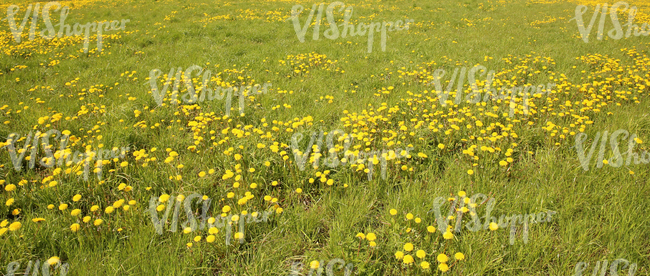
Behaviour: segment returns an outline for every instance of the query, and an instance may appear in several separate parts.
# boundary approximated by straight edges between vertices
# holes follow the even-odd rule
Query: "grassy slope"
[[[626,70],[634,70],[632,59],[619,49],[637,47],[640,54],[647,55],[647,37],[597,41],[581,42],[575,22],[567,22],[573,15],[575,3],[542,4],[519,1],[442,1],[415,3],[408,1],[355,1],[353,20],[363,22],[412,18],[417,24],[409,31],[389,33],[386,52],[380,52],[377,37],[371,54],[366,53],[366,37],[311,40],[311,28],[300,44],[290,23],[247,18],[198,23],[205,15],[243,15],[241,9],[250,9],[258,15],[271,10],[287,15],[294,2],[213,2],[193,0],[185,1],[132,1],[124,3],[96,3],[71,12],[74,22],[128,18],[127,33],[118,39],[107,39],[107,53],[99,56],[79,53],[80,44],[54,51],[64,55],[1,56],[3,70],[21,64],[29,67],[0,76],[3,88],[1,104],[16,110],[29,105],[29,110],[7,115],[8,124],[0,126],[1,137],[13,132],[26,134],[50,108],[71,117],[85,104],[105,105],[105,113],[91,114],[54,124],[81,137],[100,120],[102,141],[107,147],[131,145],[135,149],[158,147],[157,160],[144,169],[130,156],[130,166],[112,174],[101,184],[93,177],[89,183],[73,178],[62,180],[56,189],[17,190],[15,206],[0,208],[0,218],[23,221],[23,229],[0,236],[0,264],[59,256],[71,265],[70,275],[211,275],[218,272],[240,275],[286,275],[291,262],[341,258],[353,263],[361,275],[398,275],[423,273],[418,267],[402,268],[392,255],[408,241],[434,255],[426,257],[435,270],[437,252],[464,252],[468,259],[450,270],[451,275],[571,275],[576,263],[624,258],[640,265],[637,275],[650,275],[649,260],[650,190],[647,165],[633,165],[634,176],[624,168],[605,167],[584,172],[578,163],[572,135],[563,140],[542,129],[548,121],[567,128],[574,118],[535,113],[532,127],[519,122],[514,129],[520,138],[494,143],[505,150],[513,142],[518,143],[514,163],[505,168],[498,165],[500,158],[482,154],[477,167],[460,151],[477,142],[463,143],[476,130],[463,129],[451,136],[443,134],[450,122],[439,132],[412,128],[411,118],[418,118],[439,101],[415,104],[421,108],[410,112],[405,100],[423,100],[409,94],[430,90],[412,77],[414,70],[427,77],[439,66],[453,72],[453,67],[480,64],[500,72],[515,67],[503,58],[552,57],[548,72],[536,73],[530,83],[544,83],[563,74],[573,86],[589,82],[601,64],[589,65],[575,58],[597,54],[620,60]],[[247,103],[246,116],[227,123],[218,120],[206,129],[218,131],[241,124],[262,128],[262,121],[281,121],[313,116],[313,126],[296,129],[305,134],[316,129],[343,128],[344,111],[360,113],[373,105],[375,111],[383,103],[401,108],[390,119],[393,124],[376,127],[398,131],[398,121],[409,123],[409,130],[397,138],[429,156],[425,159],[415,157],[407,163],[413,172],[390,169],[387,181],[376,177],[370,183],[363,174],[339,166],[334,174],[335,187],[307,183],[317,170],[297,171],[292,154],[284,164],[276,153],[255,148],[256,143],[272,144],[256,135],[210,149],[207,142],[202,153],[192,153],[186,148],[194,143],[188,123],[197,113],[174,115],[180,108],[167,105],[150,114],[143,106],[156,107],[146,81],[149,69],[158,68],[166,73],[170,68],[209,64],[213,71],[244,68],[242,76],[253,78],[255,83],[273,82],[273,92]],[[156,235],[146,210],[151,195],[199,192],[218,199],[229,190],[220,175],[237,164],[257,168],[258,174],[245,174],[245,183],[264,183],[251,210],[262,208],[261,198],[268,193],[279,198],[285,212],[267,224],[249,225],[245,245],[224,246],[222,231],[216,244],[196,243],[190,251],[185,246],[195,235],[172,234]],[[405,234],[403,216],[409,212],[423,219],[422,225],[435,225],[430,210],[433,197],[447,196],[460,190],[493,195],[497,201],[494,216],[554,210],[559,214],[551,223],[533,225],[527,245],[519,234],[514,245],[508,244],[508,231],[466,232],[446,246],[425,241],[423,228],[410,222],[416,233]],[[641,99],[639,103],[615,98],[599,112],[585,111],[594,123],[585,127],[591,140],[597,131],[625,129],[645,140],[650,136],[648,88],[642,92],[623,86]],[[77,192],[85,197],[77,206],[86,214],[93,203],[103,208],[124,196],[114,188],[123,181],[135,188],[129,196],[139,202],[129,215],[102,216],[109,224],[100,231],[70,232],[70,213],[46,209],[47,204],[68,203]],[[337,63],[332,69],[312,68],[299,74],[279,62],[288,56],[315,52]],[[22,179],[39,180],[52,172],[29,170],[16,173],[7,154],[1,153],[5,166],[1,171],[8,183],[16,184]],[[588,97],[574,86],[554,95],[556,112],[566,100],[579,101]],[[165,147],[178,151],[182,171],[163,163]],[[372,249],[354,237],[359,232],[376,232],[378,248]],[[81,89],[98,84],[110,86],[101,98],[93,93],[79,100]],[[224,115],[223,101],[201,103],[202,111]],[[271,140],[290,145],[290,135],[282,125]],[[242,163],[222,151],[244,144]],[[476,106],[470,112],[486,123],[513,123],[505,118],[491,119],[480,116]],[[216,168],[216,175],[198,180],[198,171]],[[549,18],[558,20],[533,28],[529,23]],[[27,91],[36,85],[52,86],[53,91]],[[136,81],[119,76],[126,71],[136,71]],[[40,228],[30,220],[40,216],[47,220]],[[39,66],[52,58],[61,62],[53,67]],[[378,137],[371,147],[375,149],[387,148]],[[379,88],[395,87],[392,93],[377,95]],[[147,121],[147,129],[132,127],[141,120]],[[275,160],[270,168],[262,167],[262,160]],[[155,122],[172,128],[149,129]],[[499,114],[507,111],[504,103],[489,103],[501,107]],[[20,216],[10,215],[14,207],[22,209]],[[398,217],[390,217],[388,209],[398,209]],[[78,77],[76,88],[64,85]],[[351,125],[345,131],[368,131]],[[319,99],[327,95],[334,96],[332,103]],[[182,182],[167,179],[182,173]],[[280,180],[281,187],[270,187],[272,180]],[[648,80],[646,64],[639,74]],[[177,10],[171,21],[163,19]],[[118,225],[126,230],[121,233],[114,231]],[[5,201],[10,196],[6,191],[0,198]],[[420,72],[432,61],[427,73]],[[137,119],[134,110],[144,111]],[[303,194],[292,192],[301,186]],[[222,207],[214,203],[215,214]],[[435,147],[444,142],[446,150]],[[4,21],[1,30],[9,29]],[[40,125],[42,131],[52,128]]]

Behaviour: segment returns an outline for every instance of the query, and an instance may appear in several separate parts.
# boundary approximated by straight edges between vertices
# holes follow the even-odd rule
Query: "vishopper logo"
[[[471,219],[464,227],[473,232],[489,229],[493,231],[510,226],[510,244],[513,245],[515,237],[517,224],[523,225],[523,240],[526,245],[528,240],[529,223],[537,223],[550,222],[552,217],[556,212],[554,211],[540,212],[536,214],[515,215],[509,216],[501,215],[498,220],[491,213],[495,206],[496,202],[494,198],[490,198],[483,194],[475,194],[470,198],[466,196],[465,192],[459,192],[459,195],[452,198],[436,197],[433,202],[433,209],[429,212],[433,211],[437,222],[438,230],[444,235],[453,231],[460,234],[462,227],[462,218],[464,214],[469,212]],[[477,207],[486,203],[487,202],[483,223],[476,210]],[[452,202],[447,216],[442,216],[441,206],[447,202]],[[451,220],[456,220],[455,227],[450,225]],[[453,216],[455,212],[456,216]]]
[[[59,275],[63,276],[68,274],[69,269],[69,265],[66,263],[62,263],[58,257],[52,257],[41,264],[39,259],[34,263],[30,260],[27,266],[23,272],[19,272],[21,266],[20,262],[15,261],[8,264],[6,270],[7,276],[22,275],[28,275],[32,272],[34,272],[30,275],[39,275],[39,271],[42,276],[49,276],[50,272],[51,266],[55,266],[52,271],[53,272],[59,269]]]
[[[170,83],[174,82],[171,94],[170,104],[179,104],[178,93],[180,88],[181,80],[185,85],[187,92],[180,98],[184,103],[191,104],[206,101],[206,95],[209,102],[214,99],[221,100],[226,96],[226,116],[230,115],[233,92],[235,92],[235,96],[239,96],[239,109],[240,115],[244,115],[244,101],[246,96],[253,95],[266,94],[272,85],[271,83],[265,83],[262,87],[258,84],[252,86],[248,85],[243,85],[238,88],[229,87],[225,88],[218,86],[213,90],[208,87],[209,82],[213,81],[211,70],[205,70],[201,67],[197,65],[192,65],[183,72],[181,67],[176,68],[171,68],[165,79],[161,80],[164,84],[161,91],[158,86],[158,79],[163,72],[157,68],[150,71],[150,75],[148,79],[151,87],[151,93],[159,107],[163,105],[163,99],[167,94]],[[200,87],[200,98],[197,94],[192,79],[192,75],[194,71],[198,71],[198,75],[202,74],[202,84]]]
[[[306,275],[310,276],[314,275],[315,270],[319,276],[323,274],[323,270],[325,270],[327,276],[331,276],[335,275],[334,269],[342,270],[345,268],[343,276],[347,276],[351,275],[354,268],[354,265],[351,263],[346,264],[345,260],[338,258],[336,258],[329,261],[325,267],[325,260],[316,261],[318,260],[311,261],[309,264],[309,273]],[[291,276],[305,275],[300,272],[304,269],[304,264],[301,262],[293,262],[291,269]],[[338,269],[336,266],[338,263]]]
[[[386,179],[387,161],[404,157],[410,158],[410,151],[414,149],[410,145],[404,150],[400,148],[393,150],[379,150],[365,152],[349,150],[354,137],[353,135],[346,134],[343,130],[337,129],[327,133],[327,143],[329,155],[323,163],[330,168],[335,168],[341,165],[350,164],[357,167],[357,170],[363,170],[368,173],[368,179],[372,180],[374,165],[381,163],[381,173],[382,179]],[[291,146],[295,159],[296,164],[302,172],[308,159],[310,164],[312,162],[314,170],[319,167],[319,161],[322,156],[321,151],[324,132],[321,130],[317,137],[317,133],[312,131],[309,143],[304,151],[300,151],[299,144],[304,137],[302,133],[296,133],[292,135],[291,142]],[[339,160],[337,149],[333,143],[334,135],[340,135],[337,141],[344,141],[343,152],[343,158]],[[317,138],[317,144],[313,144]],[[367,166],[362,163],[367,162]]]
[[[75,165],[74,171],[79,171],[82,161],[84,169],[84,180],[88,180],[89,166],[93,159],[97,160],[95,166],[94,172],[96,172],[98,179],[102,179],[102,166],[110,162],[104,159],[124,158],[126,153],[131,149],[128,147],[119,149],[115,148],[111,151],[102,149],[95,151],[88,150],[84,152],[75,151],[74,154],[67,146],[71,140],[75,146],[80,139],[75,136],[69,136],[70,132],[66,130],[62,133],[54,128],[44,133],[37,131],[32,140],[32,131],[25,137],[21,138],[19,134],[15,133],[10,134],[4,143],[0,143],[1,147],[6,147],[16,171],[22,170],[24,160],[29,161],[29,168],[32,169],[35,167],[38,154],[39,144],[40,139],[45,156],[39,161],[39,165],[46,168],[51,168],[57,165],[60,169],[64,165],[68,166]],[[53,136],[55,136],[54,141],[59,141],[59,150],[53,153],[49,140]],[[21,141],[25,140],[24,146],[17,150],[16,143]],[[25,156],[30,145],[31,141],[31,156]]]
[[[610,18],[614,28],[610,30],[607,34],[611,39],[617,40],[623,38],[623,34],[627,38],[629,38],[634,30],[634,36],[648,36],[650,33],[650,29],[647,23],[643,23],[641,27],[633,23],[637,10],[636,6],[631,7],[627,2],[622,1],[614,3],[608,11],[608,4],[604,2],[601,9],[601,4],[597,4],[588,26],[585,27],[585,23],[583,20],[583,15],[587,12],[588,7],[584,5],[577,5],[575,11],[575,17],[568,21],[576,20],[576,21],[581,37],[585,43],[588,43],[590,34],[600,11],[601,15],[599,22],[597,36],[597,40],[602,40],[604,36],[604,29],[607,18],[607,14],[609,11]],[[621,25],[618,19],[618,11],[620,7],[624,7],[620,10],[624,12],[629,9],[628,14],[627,22],[628,23]],[[627,32],[623,32],[622,26],[627,27]]]
[[[53,39],[55,35],[60,39],[64,34],[64,28],[66,37],[67,36],[84,34],[84,53],[88,53],[89,36],[91,32],[97,32],[97,41],[98,51],[101,52],[103,43],[102,34],[103,31],[119,30],[124,30],[126,23],[131,21],[128,19],[121,19],[121,24],[116,19],[110,22],[106,21],[82,24],[76,23],[72,27],[64,22],[68,16],[69,11],[69,7],[66,6],[62,8],[60,2],[49,2],[43,6],[42,12],[43,20],[47,28],[40,32],[41,37],[48,40]],[[36,3],[36,5],[30,4],[27,9],[19,27],[14,17],[19,12],[20,7],[16,5],[12,5],[7,8],[7,20],[9,24],[11,32],[15,41],[20,44],[22,34],[31,13],[32,15],[31,24],[29,34],[29,39],[34,41],[40,8],[41,3]],[[60,15],[59,27],[58,36],[50,19],[50,10],[55,7],[54,11],[61,10]],[[46,35],[46,31],[49,33]]]
[[[628,276],[635,276],[637,269],[637,264],[635,263],[630,265],[630,262],[625,259],[616,259],[611,263],[610,270],[610,275],[615,276],[619,275],[618,273],[618,269],[625,270],[629,265]],[[600,268],[600,276],[605,276],[607,272],[608,264],[608,260],[601,261],[597,261],[593,269],[593,273],[590,275],[597,276]],[[582,276],[582,273],[589,268],[589,262],[578,262],[575,267],[575,276]],[[619,269],[619,266],[622,262],[622,265]]]
[[[468,70],[466,67],[459,68],[455,68],[446,88],[444,92],[441,80],[446,74],[445,69],[438,69],[433,72],[433,81],[428,84],[433,84],[438,95],[439,101],[443,107],[453,102],[447,100],[449,95],[455,83],[457,87],[453,104],[459,105],[463,99],[463,90],[465,82],[465,76],[467,76],[469,83],[472,92],[465,96],[465,101],[469,101],[472,105],[480,102],[488,102],[491,97],[498,100],[504,100],[510,95],[510,108],[509,117],[513,117],[517,105],[516,100],[517,96],[522,95],[523,114],[528,116],[529,104],[529,95],[533,98],[537,98],[538,95],[548,94],[556,84],[552,83],[536,85],[537,86],[529,85],[516,86],[509,88],[503,86],[497,91],[492,85],[495,75],[495,71],[491,69],[488,73],[486,66],[477,65]],[[477,72],[479,76],[487,73],[484,87],[481,89],[477,84]],[[486,92],[482,95],[481,90]]]
[[[375,32],[381,32],[381,47],[384,52],[386,48],[387,30],[387,26],[391,26],[387,31],[392,31],[409,30],[409,25],[415,20],[408,19],[404,22],[397,20],[394,24],[392,21],[379,23],[372,22],[368,24],[360,23],[357,25],[355,33],[355,26],[349,23],[353,11],[353,7],[345,8],[344,22],[340,26],[343,28],[341,34],[339,31],[339,26],[334,18],[334,11],[337,6],[341,6],[339,12],[344,11],[345,3],[338,1],[328,4],[326,11],[326,17],[329,25],[329,29],[323,32],[325,37],[332,40],[339,38],[345,38],[349,31],[349,36],[362,36],[367,34],[368,38],[367,46],[368,48],[368,54],[372,52]],[[300,42],[304,44],[304,38],[307,31],[310,26],[318,4],[314,4],[309,15],[306,20],[303,27],[300,24],[298,16],[303,12],[304,8],[302,5],[293,5],[290,19],[293,21],[294,28]],[[315,21],[315,25],[313,29],[313,40],[318,40],[320,32],[320,24],[323,15],[324,3],[318,6],[318,12]]]
[[[225,240],[226,245],[230,245],[231,237],[233,236],[232,229],[233,222],[239,225],[239,231],[235,233],[235,239],[239,239],[240,244],[244,242],[245,236],[244,224],[254,222],[267,222],[273,211],[269,210],[261,212],[255,212],[236,215],[221,216],[217,218],[212,217],[208,218],[208,213],[210,206],[211,199],[206,196],[202,196],[197,193],[194,193],[186,197],[182,195],[175,197],[164,194],[159,197],[152,196],[149,203],[149,210],[152,222],[156,231],[159,235],[163,235],[163,226],[167,224],[172,207],[175,206],[169,231],[175,233],[178,228],[179,212],[182,205],[187,218],[180,226],[184,233],[189,233],[198,230],[207,230],[212,237],[218,233],[218,229],[226,227]],[[199,225],[195,217],[191,202],[196,200],[195,204],[201,204],[201,224]],[[163,217],[159,218],[158,212],[165,210]],[[277,204],[273,206],[279,208]]]
[[[619,129],[610,134],[609,140],[613,155],[609,160],[605,159],[605,150],[607,146],[608,136],[608,131],[604,131],[601,137],[601,132],[597,132],[595,137],[590,147],[585,148],[584,145],[587,139],[587,134],[581,132],[575,136],[575,146],[580,164],[585,171],[589,170],[591,159],[600,139],[599,153],[597,158],[596,167],[601,169],[604,164],[607,164],[613,167],[619,167],[623,165],[630,166],[634,156],[634,164],[637,165],[642,163],[646,164],[650,163],[650,153],[644,151],[641,153],[634,153],[634,148],[637,144],[641,144],[644,142],[634,134],[631,135],[627,130]],[[626,158],[623,157],[619,148],[619,136],[624,141],[626,138],[628,141],[627,145]],[[586,148],[589,148],[589,152],[585,155]]]

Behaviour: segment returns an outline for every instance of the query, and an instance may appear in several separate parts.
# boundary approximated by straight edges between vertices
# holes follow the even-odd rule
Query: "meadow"
[[[344,8],[354,8],[348,23],[411,22],[400,30],[386,31],[384,48],[381,31],[375,33],[371,52],[368,34],[330,39],[328,19],[323,13],[318,33],[315,22],[305,25],[313,6],[333,3],[296,0],[86,0],[57,2],[70,9],[65,24],[120,21],[103,33],[100,51],[97,32],[55,36],[29,35],[33,20],[24,16],[28,6],[47,2],[0,0],[2,17],[18,6],[15,24],[25,23],[18,43],[6,16],[0,23],[0,270],[0,276],[29,273],[58,275],[379,275],[612,275],[609,266],[619,258],[629,262],[619,266],[618,275],[650,275],[650,155],[646,155],[650,141],[650,38],[643,35],[612,39],[610,14],[596,18],[586,43],[576,18],[576,6],[585,4],[584,25],[588,25],[600,0],[350,0],[333,10],[335,22],[344,24]],[[628,0],[629,6],[638,6],[634,24],[650,23],[650,3]],[[291,12],[297,4],[304,7],[297,22],[307,28],[302,43]],[[517,87],[527,95],[500,94],[500,87]],[[60,12],[52,8],[48,14],[54,24],[60,23]],[[468,70],[485,67],[470,84]],[[550,88],[541,94],[523,87],[538,85]],[[40,13],[35,31],[48,30]],[[628,22],[627,12],[617,13],[621,25]],[[264,93],[249,93],[254,87],[264,87]],[[477,91],[482,96],[477,102],[469,95]],[[193,94],[206,100],[191,101]],[[605,33],[598,40],[599,25]],[[128,149],[121,157],[117,149]]]

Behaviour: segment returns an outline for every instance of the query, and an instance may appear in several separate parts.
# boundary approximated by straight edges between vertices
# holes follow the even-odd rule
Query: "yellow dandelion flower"
[[[316,260],[310,262],[310,267],[313,269],[318,269],[320,265],[320,262]]]
[[[445,254],[439,254],[436,259],[437,259],[438,262],[442,263],[446,263],[449,259],[447,255]]]
[[[123,205],[124,201],[125,200],[121,199],[113,203],[113,208],[119,208]]]
[[[400,260],[403,259],[404,255],[404,253],[400,251],[398,251],[394,254],[396,258],[396,259]]]
[[[80,225],[76,223],[75,223],[71,225],[70,228],[72,232],[76,232],[80,229]]]
[[[164,194],[159,197],[159,202],[163,203],[167,201],[170,197],[168,194]]]
[[[8,228],[11,231],[15,231],[21,228],[22,224],[19,222],[14,222],[10,224]]]
[[[213,243],[215,240],[217,238],[213,235],[208,235],[210,236],[206,237],[206,241],[209,243]]]
[[[494,231],[498,229],[499,229],[499,227],[497,223],[491,222],[489,225],[489,229],[492,231]]]
[[[60,262],[60,258],[56,256],[54,256],[50,258],[45,262],[50,266]]]

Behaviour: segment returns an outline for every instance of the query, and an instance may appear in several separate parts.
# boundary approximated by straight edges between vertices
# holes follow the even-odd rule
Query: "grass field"
[[[599,16],[585,43],[575,19],[577,5],[586,5],[585,26],[591,20],[595,6],[607,3],[593,0],[465,0],[453,1],[353,0],[341,3],[353,9],[350,24],[413,20],[408,29],[387,31],[384,52],[381,45],[381,32],[375,32],[371,53],[367,35],[325,38],[328,19],[323,13],[318,39],[314,39],[315,23],[310,24],[301,43],[291,16],[295,4],[305,7],[298,19],[303,27],[314,4],[332,2],[284,1],[166,0],[60,1],[70,9],[65,24],[128,20],[123,29],[104,31],[100,52],[96,33],[91,32],[86,53],[83,34],[44,39],[39,33],[47,28],[40,13],[34,38],[28,38],[33,17],[23,17],[30,2],[0,0],[2,17],[17,4],[16,25],[27,19],[18,43],[6,18],[0,23],[0,188],[0,275],[22,275],[38,261],[53,275],[70,275],[309,275],[313,265],[313,274],[326,275],[329,260],[341,259],[333,275],[344,275],[343,263],[356,275],[578,275],[576,267],[584,269],[581,275],[612,275],[609,264],[620,258],[630,262],[626,269],[619,265],[618,275],[650,275],[650,164],[643,162],[650,145],[650,38],[643,35],[611,39],[607,34],[613,27],[611,18],[605,18],[603,39],[597,39]],[[486,91],[486,72],[475,74],[481,101],[464,98],[473,91],[466,72],[478,65],[494,71],[493,88],[545,85],[551,89],[537,95],[499,97]],[[548,214],[544,223],[499,223],[499,217],[541,213]],[[627,0],[639,9],[634,24],[650,23],[650,3]],[[463,75],[462,94],[456,102],[458,80],[448,86],[455,68]],[[268,92],[240,95],[243,87],[267,84]],[[452,89],[445,102],[435,84],[439,68],[446,72],[437,86]],[[190,86],[204,101],[187,103]],[[343,25],[344,11],[336,7],[333,19]],[[49,10],[53,24],[60,22],[60,11]],[[627,12],[618,12],[621,24],[627,23]],[[168,90],[156,101],[166,83]],[[627,132],[611,138],[618,129]],[[437,213],[436,197],[442,205]]]

